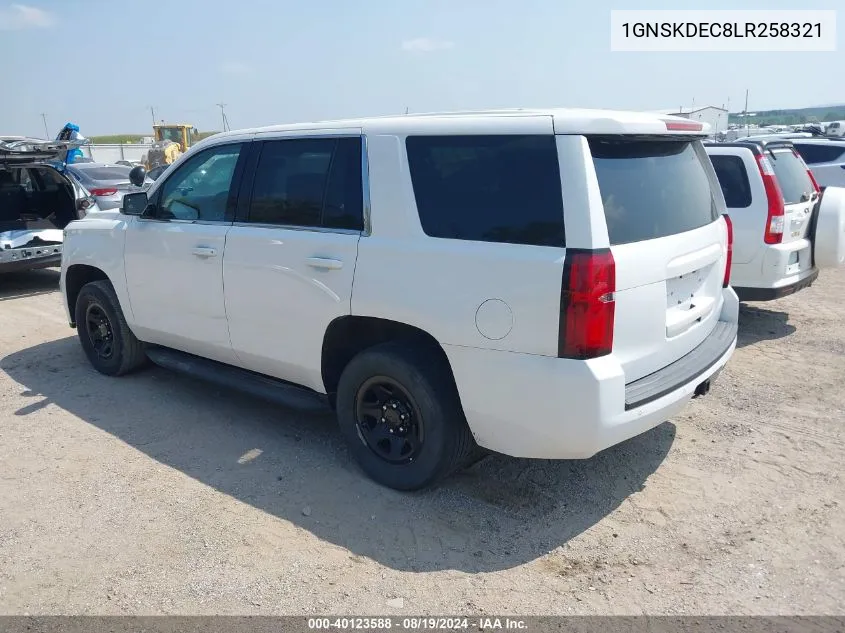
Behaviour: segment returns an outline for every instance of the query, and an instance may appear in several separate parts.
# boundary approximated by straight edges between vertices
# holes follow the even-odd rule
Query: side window
[[[835,162],[845,157],[845,147],[840,147],[832,145],[813,144],[807,143],[806,144],[794,143],[796,149],[808,165],[831,162]]]
[[[161,218],[198,221],[224,221],[234,173],[243,144],[232,144],[213,147],[199,153],[187,160],[163,185],[157,216]]]
[[[564,218],[557,152],[554,135],[503,135],[499,136],[471,136],[407,137],[406,144],[412,182],[422,228],[428,236],[453,239],[560,247],[565,245]]]
[[[272,140],[264,142],[256,168],[247,221],[254,223],[312,227],[341,228],[359,230],[363,227],[362,211],[363,207],[361,176],[361,139],[357,138]]]
[[[746,168],[741,157],[726,155],[711,155],[710,158],[715,170],[718,179],[728,208],[746,208],[750,206],[752,199]]]

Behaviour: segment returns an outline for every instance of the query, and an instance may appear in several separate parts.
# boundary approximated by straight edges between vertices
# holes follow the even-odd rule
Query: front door
[[[222,362],[234,363],[235,359],[229,339],[223,293],[223,256],[227,233],[231,228],[236,202],[239,177],[243,169],[239,168],[248,143],[229,143],[210,147],[190,157],[151,192],[151,206],[143,216],[135,219],[127,229],[125,251],[125,272],[136,335],[142,340],[163,345]]]

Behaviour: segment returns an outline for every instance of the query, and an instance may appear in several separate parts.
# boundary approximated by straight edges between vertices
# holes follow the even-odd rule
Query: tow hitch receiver
[[[696,387],[693,398],[695,398],[707,395],[709,393],[711,386],[711,379],[707,379]]]

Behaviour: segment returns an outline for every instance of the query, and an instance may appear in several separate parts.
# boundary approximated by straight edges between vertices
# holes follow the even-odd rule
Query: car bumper
[[[62,244],[31,246],[12,249],[0,249],[0,273],[20,271],[59,266],[61,262]]]
[[[731,284],[741,301],[763,301],[776,299],[791,294],[811,285],[818,276],[818,270],[812,263],[812,243],[808,238],[782,244],[766,246],[755,259],[747,263],[735,263],[731,270]]]
[[[525,354],[451,346],[444,347],[453,369],[466,418],[478,444],[490,450],[517,457],[556,459],[575,459],[588,458],[607,448],[638,435],[677,415],[692,397],[708,393],[711,381],[727,363],[736,346],[737,321],[719,321],[721,341],[711,345],[704,355],[690,363],[688,359],[696,350],[652,376],[627,384],[620,364],[612,355],[586,361],[577,361]],[[650,378],[654,384],[644,385]]]
[[[795,293],[803,289],[811,286],[817,279],[819,275],[819,269],[814,269],[806,273],[799,275],[797,279],[787,279],[780,285],[766,288],[746,287],[733,287],[741,301],[768,301],[778,299]]]

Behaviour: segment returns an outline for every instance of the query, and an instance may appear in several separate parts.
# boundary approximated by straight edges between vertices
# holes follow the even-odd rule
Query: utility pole
[[[748,120],[748,101],[749,91],[747,88],[745,98],[745,108],[744,112],[746,125],[746,136],[750,136],[750,128]]]
[[[409,109],[406,105],[405,111],[405,115],[408,115],[409,111]]]
[[[43,121],[45,132],[45,139],[49,140],[50,136],[50,134],[48,128],[46,117],[46,113],[41,113],[41,116]]]
[[[228,121],[225,112],[225,108],[227,104],[222,103],[215,104],[220,108],[221,112],[221,116],[223,129],[222,131],[229,131]]]
[[[154,125],[156,125],[156,119],[154,106],[149,106],[152,118],[153,124]]]

